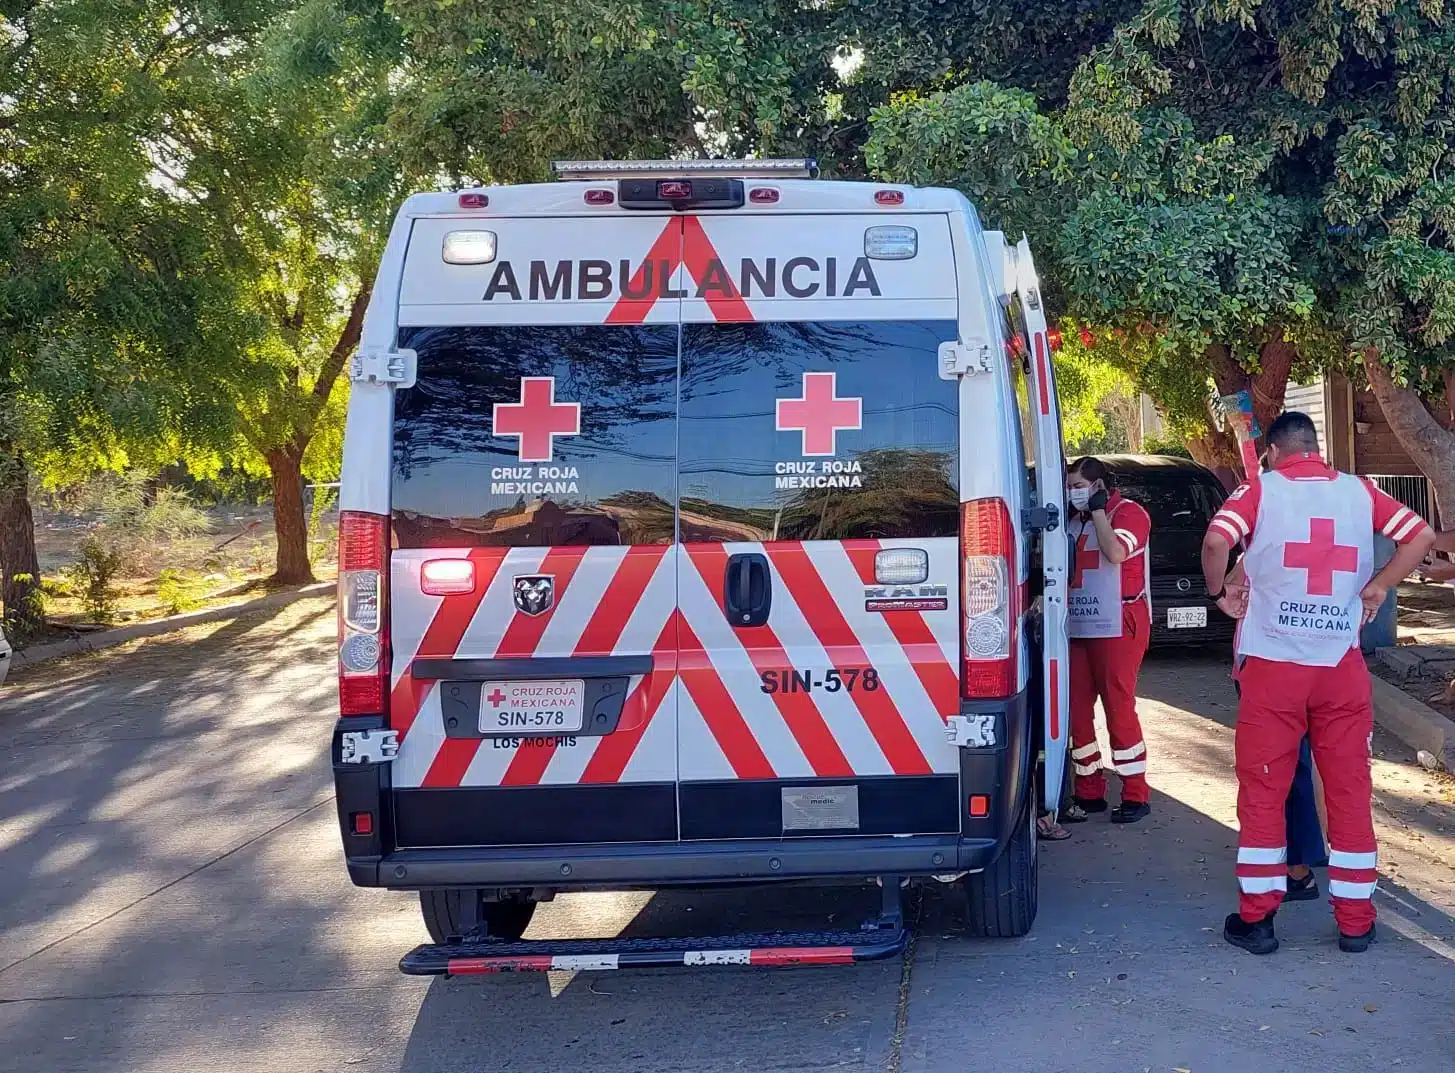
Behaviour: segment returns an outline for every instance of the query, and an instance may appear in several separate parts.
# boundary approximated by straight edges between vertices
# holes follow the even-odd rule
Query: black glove
[[[1109,500],[1108,492],[1104,489],[1100,489],[1093,493],[1089,499],[1087,505],[1087,511],[1092,512],[1105,509]]]

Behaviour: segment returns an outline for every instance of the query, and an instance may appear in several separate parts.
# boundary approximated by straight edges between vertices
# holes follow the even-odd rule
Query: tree
[[[229,457],[265,467],[270,477],[277,542],[276,583],[311,581],[303,484],[305,475],[336,477],[344,397],[337,384],[356,346],[390,216],[420,173],[403,165],[387,137],[392,75],[402,60],[403,34],[381,4],[365,0],[304,0],[277,12],[255,37],[243,63],[202,70],[187,106],[205,125],[177,139],[172,166],[175,191],[210,209],[209,260],[233,289],[234,317],[208,326],[225,360],[203,371],[215,386],[202,405],[213,416],[226,403],[231,420],[202,424],[217,434],[198,438],[194,450],[211,450],[213,469]]]
[[[230,462],[271,474],[278,543],[277,581],[310,580],[302,484],[304,472],[334,476],[343,400],[336,383],[354,346],[390,213],[415,177],[388,152],[389,78],[401,62],[402,36],[380,0],[198,0],[185,4],[127,0],[109,5],[28,6],[7,39],[14,81],[0,87],[0,100],[14,100],[0,132],[17,177],[15,227],[1,236],[9,301],[0,304],[15,359],[5,382],[32,420],[22,424],[30,453],[117,466],[152,456],[157,464],[181,458],[203,476]],[[94,184],[78,185],[74,176],[95,173]]]
[[[254,7],[244,3],[173,5],[131,0],[106,5],[14,4],[0,20],[0,291],[0,564],[5,614],[26,633],[39,627],[37,562],[27,492],[35,472],[54,480],[176,455],[191,387],[171,374],[175,364],[195,361],[206,348],[201,325],[225,317],[228,296],[213,275],[195,270],[201,214],[195,205],[172,203],[153,155],[162,99],[155,90],[208,46],[226,42],[215,17],[223,6],[236,23],[246,25]]]
[[[720,0],[711,4],[645,0],[602,5],[591,0],[557,0],[545,7],[490,0],[448,5],[430,0],[393,0],[391,8],[407,33],[412,60],[390,127],[414,157],[432,162],[455,181],[521,182],[547,179],[553,158],[662,158],[684,154],[742,156],[750,152],[788,154],[829,149],[835,105],[827,91],[838,82],[832,64],[837,45],[831,6],[783,0]]]

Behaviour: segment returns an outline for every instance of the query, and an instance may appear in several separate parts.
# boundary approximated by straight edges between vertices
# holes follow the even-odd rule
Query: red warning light
[[[488,206],[488,195],[478,192],[466,192],[460,194],[458,198],[458,205],[462,208],[483,208]]]

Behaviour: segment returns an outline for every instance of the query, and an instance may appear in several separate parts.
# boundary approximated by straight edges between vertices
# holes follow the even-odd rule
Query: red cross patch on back
[[[1310,522],[1310,539],[1306,542],[1288,541],[1284,547],[1283,565],[1288,568],[1305,570],[1307,574],[1307,591],[1311,596],[1333,596],[1333,575],[1337,572],[1355,573],[1358,569],[1359,559],[1358,547],[1348,545],[1340,545],[1335,542],[1335,521],[1329,518],[1312,518]]]

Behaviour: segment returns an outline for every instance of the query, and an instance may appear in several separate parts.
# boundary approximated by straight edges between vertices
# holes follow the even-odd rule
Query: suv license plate
[[[1167,625],[1169,629],[1184,628],[1199,628],[1207,626],[1207,609],[1203,605],[1194,607],[1173,607],[1167,609]]]
[[[503,681],[482,683],[479,722],[480,734],[542,735],[576,733],[584,727],[584,680],[536,680],[515,682]]]

